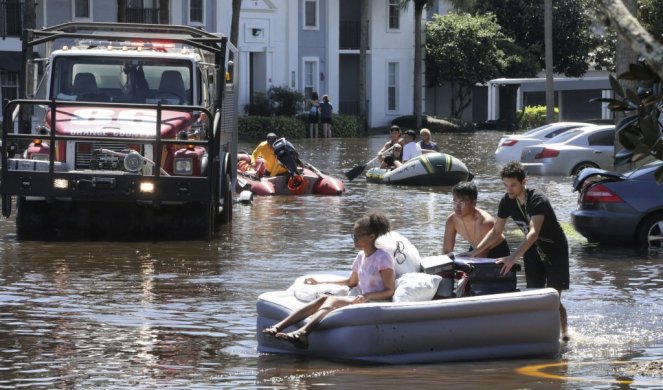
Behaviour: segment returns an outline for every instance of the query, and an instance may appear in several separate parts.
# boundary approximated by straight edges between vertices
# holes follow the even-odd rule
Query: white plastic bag
[[[376,247],[385,250],[393,256],[395,261],[395,276],[397,278],[406,273],[417,272],[421,272],[421,258],[417,249],[409,240],[395,231],[392,231],[380,237],[376,240]]]

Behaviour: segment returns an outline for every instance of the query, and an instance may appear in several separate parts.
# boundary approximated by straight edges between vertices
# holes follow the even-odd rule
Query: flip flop
[[[278,339],[290,342],[298,349],[308,349],[308,337],[307,333],[300,331],[294,331],[289,333],[280,333],[282,332],[277,333],[275,337]]]
[[[265,335],[275,337],[280,331],[276,326],[272,326],[262,330],[262,333]]]

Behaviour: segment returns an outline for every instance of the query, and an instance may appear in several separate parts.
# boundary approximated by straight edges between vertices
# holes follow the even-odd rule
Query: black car
[[[658,185],[653,174],[663,163],[658,161],[623,174],[592,168],[584,169],[575,179],[573,185],[574,191],[579,191],[578,205],[576,210],[571,213],[572,223],[576,230],[592,242],[616,244],[634,244],[638,249],[663,250],[663,185]]]

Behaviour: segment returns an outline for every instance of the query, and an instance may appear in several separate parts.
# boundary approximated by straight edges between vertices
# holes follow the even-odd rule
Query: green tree
[[[661,114],[660,110],[663,106],[663,93],[661,89],[661,81],[663,77],[663,47],[658,36],[652,36],[629,11],[620,0],[599,0],[601,11],[606,16],[606,22],[613,26],[618,33],[642,56],[643,60],[630,66],[629,71],[619,75],[620,80],[636,80],[638,88],[624,88],[613,76],[609,77],[615,94],[615,99],[607,100],[609,108],[614,111],[623,111],[633,113],[621,120],[617,127],[617,137],[624,148],[615,154],[615,165],[620,166],[632,164],[641,164],[653,158],[663,161],[663,139],[659,118]],[[663,166],[654,173],[659,183],[663,183]]]
[[[505,35],[493,15],[482,15],[474,16],[465,13],[461,14],[452,13],[444,16],[435,15],[426,27],[426,66],[429,85],[440,85],[449,83],[452,91],[451,108],[452,116],[459,118],[471,102],[471,92],[474,85],[498,77],[505,72],[514,72],[525,66],[522,72],[527,73],[530,64],[526,64],[527,54],[514,44],[513,40]]]
[[[410,1],[414,3],[415,12],[414,13],[415,30],[414,45],[414,73],[413,77],[414,81],[413,98],[413,114],[415,118],[416,128],[417,132],[421,128],[422,118],[422,97],[423,77],[422,60],[424,48],[422,42],[422,22],[423,10],[431,8],[436,1],[431,0],[401,0],[402,7],[406,7]]]
[[[571,0],[555,0],[553,4],[553,46],[554,72],[576,77],[582,76],[588,69],[589,54],[596,44],[591,28],[592,21],[585,9],[585,1]],[[544,41],[544,32],[543,28],[544,14],[543,0],[491,0],[487,1],[477,1],[473,11],[482,14],[491,13],[496,15],[497,21],[505,34],[513,39],[516,44],[536,57],[538,61],[537,68],[532,70],[537,72],[544,68],[545,64]],[[507,77],[527,77],[522,74],[503,74]]]

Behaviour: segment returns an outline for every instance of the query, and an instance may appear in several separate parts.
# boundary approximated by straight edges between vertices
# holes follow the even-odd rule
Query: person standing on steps
[[[332,115],[333,107],[329,101],[328,95],[324,95],[322,103],[320,105],[320,117],[322,125],[323,137],[326,138],[332,138]]]
[[[499,204],[497,217],[493,227],[475,249],[466,254],[470,256],[478,256],[491,246],[494,241],[503,233],[506,222],[509,217],[517,224],[525,236],[525,240],[521,243],[513,254],[497,259],[497,263],[502,265],[501,274],[506,275],[521,256],[524,260],[525,274],[528,288],[536,288],[551,287],[556,289],[561,296],[563,290],[569,289],[569,253],[567,239],[548,198],[539,190],[526,188],[527,181],[526,172],[519,161],[511,161],[504,166],[501,172],[501,176],[506,192]],[[568,340],[566,308],[560,303],[559,309],[561,324],[561,334],[564,341]]]

